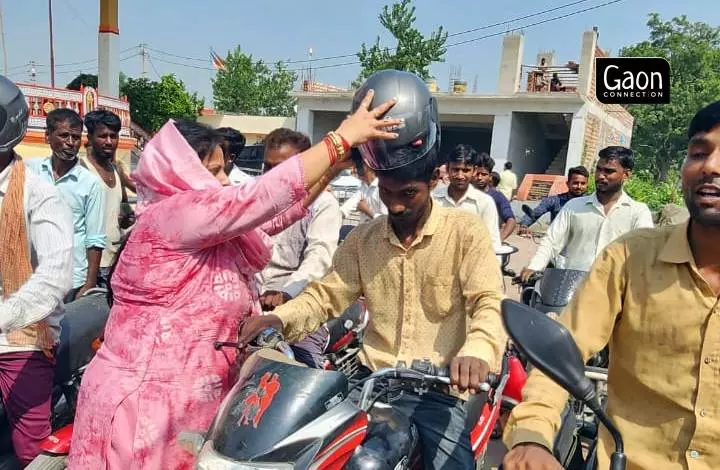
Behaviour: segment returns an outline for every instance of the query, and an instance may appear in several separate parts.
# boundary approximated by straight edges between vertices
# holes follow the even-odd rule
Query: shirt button
[[[705,417],[707,414],[707,413],[705,409],[701,409],[699,413],[699,414],[701,417]]]
[[[713,360],[709,357],[706,357],[704,360],[705,364],[710,364],[712,361]]]
[[[691,450],[689,454],[691,458],[695,459],[699,458],[700,454],[698,451],[694,450]]]

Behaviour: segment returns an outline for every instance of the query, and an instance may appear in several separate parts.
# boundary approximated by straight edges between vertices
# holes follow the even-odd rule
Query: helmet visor
[[[373,170],[390,170],[402,167],[411,164],[424,157],[435,145],[437,141],[437,130],[436,123],[432,122],[429,125],[428,133],[415,141],[403,146],[398,146],[393,141],[375,140],[361,144],[358,148],[366,164]]]

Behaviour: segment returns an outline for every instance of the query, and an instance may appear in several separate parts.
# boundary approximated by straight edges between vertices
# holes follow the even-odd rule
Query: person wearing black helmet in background
[[[428,358],[435,364],[450,367],[451,381],[456,392],[476,393],[490,370],[496,370],[506,342],[499,311],[502,296],[500,272],[488,230],[480,219],[472,213],[444,208],[432,202],[431,187],[437,174],[440,131],[436,102],[423,82],[414,74],[386,69],[371,76],[355,95],[353,110],[369,89],[375,90],[374,103],[397,97],[397,104],[386,114],[387,118],[404,119],[404,123],[393,129],[400,136],[387,142],[372,141],[359,147],[365,163],[377,172],[381,197],[389,213],[355,228],[336,252],[331,272],[322,279],[310,283],[300,295],[267,315],[248,319],[239,331],[239,342],[245,345],[267,327],[281,330],[290,342],[296,341],[313,332],[331,316],[337,316],[362,295],[371,314],[364,338],[363,363],[369,370],[395,366],[398,361]],[[421,396],[406,391],[393,406],[413,420],[419,431],[426,469],[474,468],[469,432],[474,423],[469,423],[463,401],[453,396],[430,392]]]
[[[72,286],[73,221],[71,211],[56,188],[28,170],[14,148],[24,137],[28,121],[28,109],[25,98],[17,86],[5,77],[0,75],[0,391],[15,454],[22,465],[28,465],[40,452],[40,443],[51,433],[50,414],[54,366],[53,353],[60,334],[60,322],[64,314],[62,299]]]

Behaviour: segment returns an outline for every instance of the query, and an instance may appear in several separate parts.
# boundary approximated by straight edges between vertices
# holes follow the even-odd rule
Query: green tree
[[[664,22],[658,14],[652,13],[647,23],[650,33],[648,40],[621,49],[620,55],[627,57],[664,57],[671,64],[670,103],[665,105],[628,105],[628,109],[635,119],[632,146],[637,156],[639,169],[648,171],[658,181],[665,181],[672,170],[678,168],[684,157],[687,141],[686,133],[688,124],[694,114],[704,106],[720,98],[720,29],[703,22],[690,22],[685,15]]]
[[[446,51],[447,32],[441,26],[427,38],[415,27],[415,8],[412,4],[412,0],[402,0],[389,6],[385,6],[379,17],[381,25],[390,32],[397,41],[396,47],[392,49],[380,46],[380,36],[376,39],[375,43],[370,47],[363,43],[357,55],[363,69],[354,83],[356,87],[373,73],[379,70],[388,69],[396,69],[415,73],[424,79],[431,78],[430,65],[434,62],[443,62]]]
[[[74,78],[66,87],[67,89],[80,91],[81,87],[91,87],[97,89],[98,85],[98,76],[93,74],[88,74],[82,73]]]
[[[121,89],[121,94],[127,97],[130,104],[132,120],[148,132],[155,132],[171,118],[182,119],[196,119],[204,105],[204,100],[198,98],[196,93],[188,92],[183,82],[170,75],[163,75],[159,81],[152,81],[146,78],[135,79],[131,78],[126,78]]]
[[[273,70],[261,60],[255,61],[252,56],[244,53],[239,46],[233,51],[229,52],[225,60],[225,69],[220,69],[212,82],[215,108],[220,111],[266,116],[295,116],[295,100],[291,93],[297,76],[293,71],[287,69],[282,62],[276,63]]]

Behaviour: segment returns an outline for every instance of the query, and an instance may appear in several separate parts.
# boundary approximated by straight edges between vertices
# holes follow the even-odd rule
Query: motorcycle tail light
[[[289,463],[276,463],[238,462],[231,460],[226,457],[219,454],[212,448],[212,442],[208,441],[203,447],[198,458],[196,466],[197,470],[289,470],[293,470],[294,466]]]

